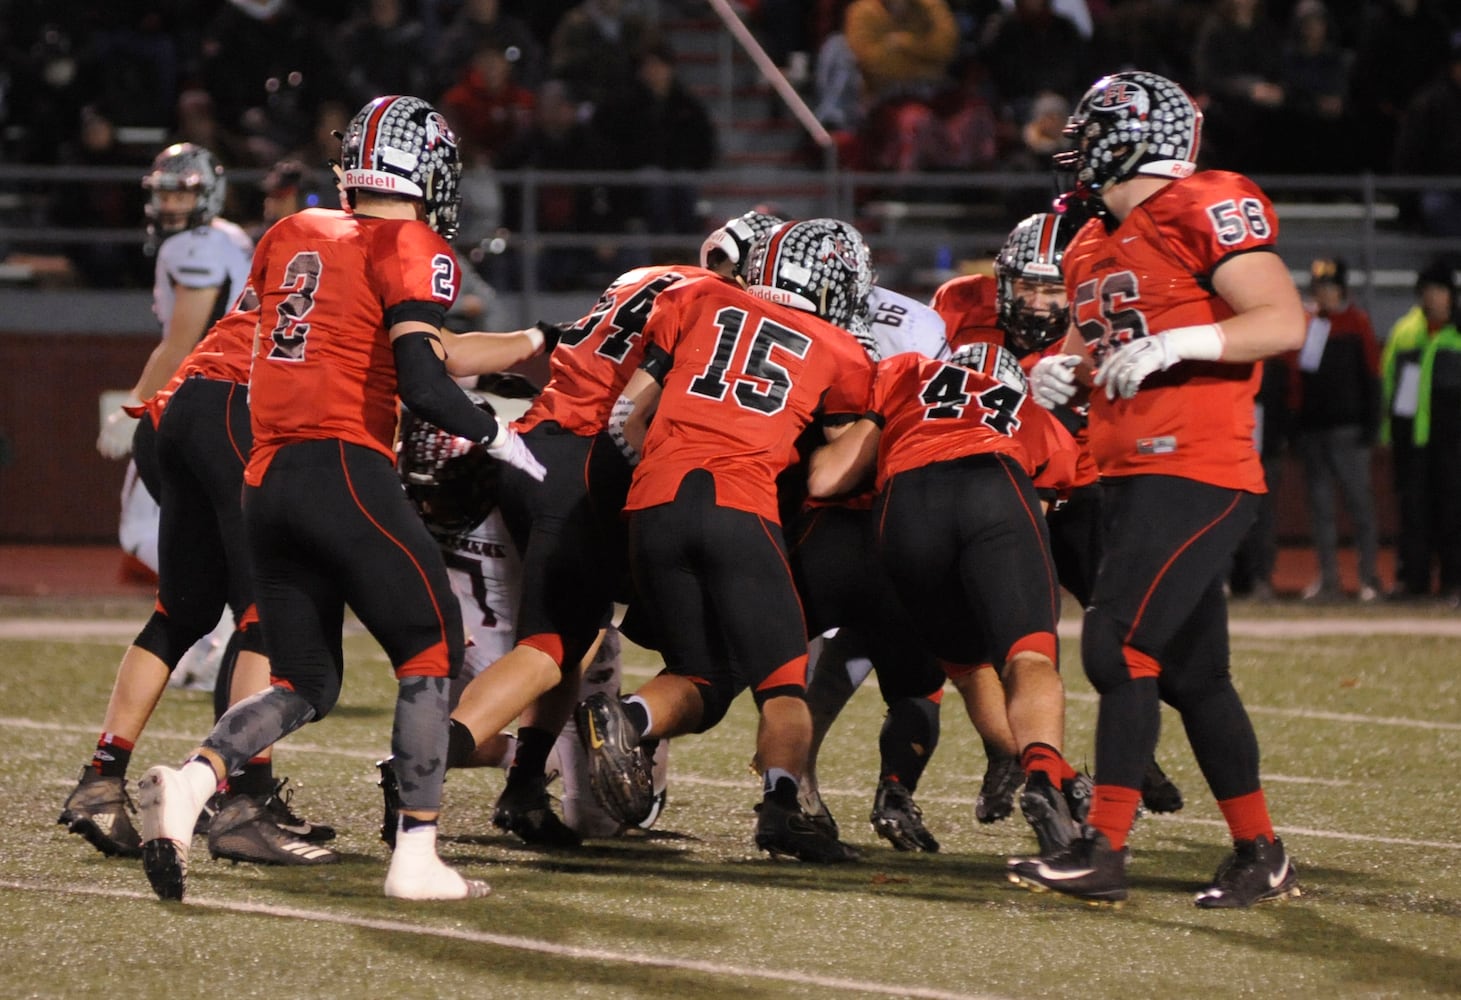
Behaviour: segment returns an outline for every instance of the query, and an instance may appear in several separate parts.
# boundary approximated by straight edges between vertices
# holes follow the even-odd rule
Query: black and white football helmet
[[[426,222],[445,239],[451,240],[457,232],[460,200],[460,162],[457,138],[444,117],[423,99],[409,96],[385,96],[376,98],[359,111],[347,128],[341,151],[342,187],[348,192],[361,190],[419,198],[424,202]]]
[[[1029,395],[1028,381],[1022,366],[1014,354],[997,344],[985,342],[977,342],[961,347],[949,357],[947,363],[983,373],[1022,395]]]
[[[855,226],[829,217],[784,223],[752,247],[745,273],[749,291],[763,298],[812,313],[852,333],[866,321],[866,303],[875,279],[870,250]]]
[[[1075,173],[1077,195],[1098,200],[1104,188],[1138,174],[1180,179],[1189,176],[1196,170],[1203,115],[1191,97],[1175,82],[1156,74],[1140,71],[1123,71],[1101,78],[1084,94],[1067,123],[1065,134],[1075,140],[1075,148],[1055,155],[1055,167]]]
[[[1056,213],[1037,213],[1021,221],[1011,232],[995,258],[994,267],[997,280],[997,322],[1019,351],[1026,353],[1041,350],[1066,334],[1069,323],[1069,307],[1036,309],[1017,293],[1015,282],[1021,280],[1064,289],[1062,262],[1064,253],[1077,227],[1078,221]]]
[[[430,530],[440,536],[460,535],[480,524],[496,507],[502,463],[492,460],[482,444],[453,435],[406,409],[402,413],[396,463],[397,472],[407,495]],[[474,404],[495,417],[494,408],[482,395],[467,392]]]
[[[224,170],[209,150],[196,144],[184,142],[171,145],[156,156],[150,169],[140,183],[150,194],[145,211],[149,244],[155,246],[156,242],[178,232],[208,224],[222,212],[227,188]],[[165,215],[162,209],[160,193],[171,191],[187,191],[196,193],[195,205],[185,216]]]
[[[699,262],[702,268],[712,269],[724,259],[730,261],[734,268],[733,276],[744,279],[751,250],[756,241],[764,238],[785,221],[777,216],[754,210],[750,210],[740,216],[729,220],[708,235],[701,245]]]

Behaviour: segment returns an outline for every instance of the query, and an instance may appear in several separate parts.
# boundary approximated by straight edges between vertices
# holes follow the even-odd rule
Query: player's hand
[[[545,480],[546,468],[537,460],[519,434],[506,424],[502,423],[496,436],[485,444],[488,454],[494,458],[520,470],[538,482]]]
[[[138,419],[122,409],[118,408],[105,416],[101,422],[99,436],[96,443],[97,450],[104,457],[110,459],[123,459],[130,453]]]
[[[1050,410],[1069,403],[1077,391],[1076,370],[1081,360],[1080,355],[1060,354],[1042,358],[1031,370],[1029,379],[1032,396],[1041,407]]]
[[[1108,399],[1133,398],[1144,380],[1153,373],[1166,370],[1183,360],[1219,360],[1223,349],[1223,340],[1220,328],[1215,323],[1202,326],[1183,327],[1128,342],[1110,355],[1095,374],[1094,383],[1104,387]]]

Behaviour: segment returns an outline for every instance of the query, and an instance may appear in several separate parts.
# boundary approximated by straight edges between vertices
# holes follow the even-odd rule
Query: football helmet
[[[1065,335],[1069,324],[1069,306],[1036,309],[1017,293],[1015,282],[1020,279],[1064,290],[1064,284],[1061,266],[1064,253],[1077,227],[1075,221],[1054,213],[1037,213],[1021,221],[1011,232],[996,257],[994,265],[997,282],[997,322],[1015,347],[1025,353],[1040,350]]]
[[[814,314],[846,330],[854,331],[866,324],[866,301],[875,280],[869,248],[856,228],[843,221],[826,218],[784,223],[753,246],[746,268],[747,289],[762,298]]]
[[[756,241],[765,237],[786,221],[776,216],[752,210],[728,221],[708,235],[701,247],[699,262],[701,267],[709,269],[713,268],[712,253],[718,251],[734,265],[734,277],[744,278],[752,246]]]
[[[376,98],[359,111],[348,126],[341,149],[342,187],[348,192],[362,189],[380,193],[404,195],[424,201],[426,222],[446,240],[454,238],[458,225],[461,167],[457,138],[444,117],[423,99],[409,96],[385,96]]]
[[[1074,149],[1054,155],[1055,167],[1074,172],[1078,195],[1098,198],[1103,189],[1139,173],[1181,180],[1196,171],[1203,115],[1193,100],[1179,85],[1161,75],[1140,71],[1123,71],[1101,78],[1085,93],[1069,119],[1064,133],[1077,143]]]
[[[433,534],[449,536],[465,533],[483,521],[495,509],[502,464],[492,459],[483,445],[451,434],[406,409],[402,413],[396,467],[406,493]],[[490,415],[496,415],[492,405],[478,393],[467,392],[473,402]]]
[[[226,181],[223,168],[208,149],[192,143],[183,142],[170,145],[156,156],[150,169],[140,183],[150,194],[145,210],[149,243],[155,245],[157,241],[178,232],[208,224],[222,212],[226,194]],[[162,212],[161,192],[194,191],[196,199],[191,210],[182,216]]]
[[[1020,363],[1013,353],[998,345],[986,342],[978,342],[962,346],[948,358],[947,363],[984,373],[1002,384],[1024,395],[1029,393],[1028,380]]]

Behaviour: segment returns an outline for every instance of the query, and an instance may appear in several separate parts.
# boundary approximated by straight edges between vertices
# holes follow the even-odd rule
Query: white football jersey
[[[471,641],[465,652],[463,668],[453,683],[452,704],[456,704],[461,691],[472,678],[513,648],[515,635],[515,613],[521,593],[521,565],[520,558],[499,512],[495,511],[465,535],[441,540],[441,548],[451,584],[460,604],[463,621]]]
[[[941,316],[927,305],[909,297],[875,285],[868,298],[868,310],[873,338],[882,359],[906,352],[915,352],[931,358],[938,358],[947,352],[945,324]]]
[[[210,224],[175,233],[162,242],[156,259],[153,308],[165,336],[174,308],[177,287],[219,289],[223,310],[231,306],[241,293],[247,281],[253,252],[253,242],[238,225],[223,219],[214,219]]]

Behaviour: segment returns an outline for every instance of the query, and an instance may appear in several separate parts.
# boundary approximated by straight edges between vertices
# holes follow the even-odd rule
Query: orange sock
[[[1112,848],[1119,851],[1124,847],[1141,801],[1141,790],[1121,786],[1097,784],[1094,789],[1093,802],[1087,823],[1106,836]]]
[[[1250,841],[1261,835],[1272,841],[1275,837],[1263,790],[1259,788],[1256,792],[1217,802],[1224,815],[1234,841]]]
[[[1061,789],[1064,782],[1076,776],[1076,772],[1055,748],[1045,743],[1031,743],[1021,752],[1020,761],[1022,770],[1027,774],[1039,772],[1045,774],[1055,789]]]

